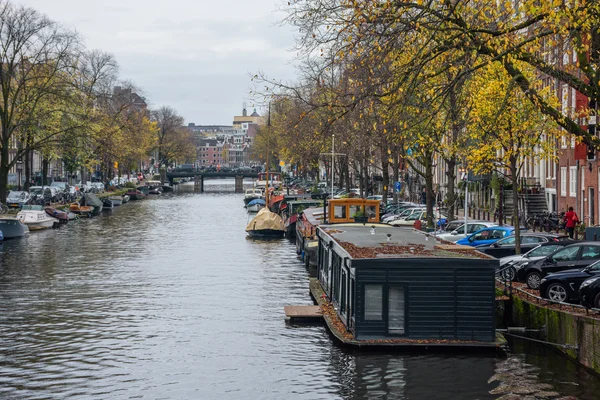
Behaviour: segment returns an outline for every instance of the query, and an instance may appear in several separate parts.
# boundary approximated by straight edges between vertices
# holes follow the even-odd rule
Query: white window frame
[[[567,195],[566,181],[567,173],[567,168],[565,167],[560,167],[560,193],[562,197],[566,197]]]
[[[576,197],[577,185],[577,167],[575,166],[570,166],[569,169],[569,197]]]

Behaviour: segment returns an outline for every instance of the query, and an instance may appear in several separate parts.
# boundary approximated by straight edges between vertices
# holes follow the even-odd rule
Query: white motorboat
[[[265,200],[261,199],[254,199],[249,202],[246,207],[248,212],[252,213],[256,213],[257,212],[266,206]]]
[[[28,233],[29,231],[28,227],[25,225],[18,219],[14,217],[0,216],[0,230],[4,239],[9,239],[14,238],[21,237]]]
[[[59,223],[59,220],[50,216],[43,210],[41,206],[25,206],[16,216],[18,220],[24,224],[31,230],[38,230],[50,228],[56,226],[54,225]]]
[[[257,199],[261,199],[263,195],[263,193],[262,189],[258,189],[254,188],[256,189],[248,189],[245,191],[244,202],[246,205],[253,200]]]

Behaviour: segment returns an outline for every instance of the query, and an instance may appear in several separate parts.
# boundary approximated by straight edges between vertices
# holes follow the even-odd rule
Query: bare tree
[[[162,106],[160,109],[151,111],[151,119],[156,122],[158,129],[158,159],[157,161],[159,165],[168,165],[172,160],[172,147],[169,143],[171,139],[175,139],[181,137],[181,128],[184,123],[184,119],[172,108],[168,106]]]

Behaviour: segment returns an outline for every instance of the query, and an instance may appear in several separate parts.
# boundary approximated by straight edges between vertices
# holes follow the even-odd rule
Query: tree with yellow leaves
[[[544,114],[526,98],[525,94],[518,88],[518,83],[502,68],[501,64],[490,64],[480,69],[468,84],[472,100],[470,116],[467,127],[470,146],[466,150],[464,155],[469,169],[477,174],[498,171],[507,174],[512,184],[513,213],[512,218],[515,229],[517,255],[520,253],[520,225],[518,201],[518,190],[521,170],[527,158],[544,159],[552,157],[553,142],[543,138],[555,136],[558,127],[551,118]],[[522,70],[534,74],[529,67],[518,65]],[[552,96],[546,94],[545,102],[552,103]],[[544,93],[544,89],[539,88],[539,94]]]

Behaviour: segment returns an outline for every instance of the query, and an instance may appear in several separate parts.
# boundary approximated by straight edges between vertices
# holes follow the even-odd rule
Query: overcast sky
[[[186,123],[231,125],[234,115],[241,115],[242,103],[247,100],[249,112],[252,113],[252,100],[248,100],[251,86],[250,75],[262,70],[270,76],[288,81],[293,80],[295,71],[290,63],[294,55],[289,51],[294,45],[292,28],[277,25],[284,15],[276,10],[280,0],[39,0],[12,0],[18,4],[26,5],[41,11],[52,19],[76,30],[83,38],[88,49],[99,49],[113,54],[120,65],[120,76],[142,88],[150,107],[155,108],[165,105],[173,107],[184,117]]]

